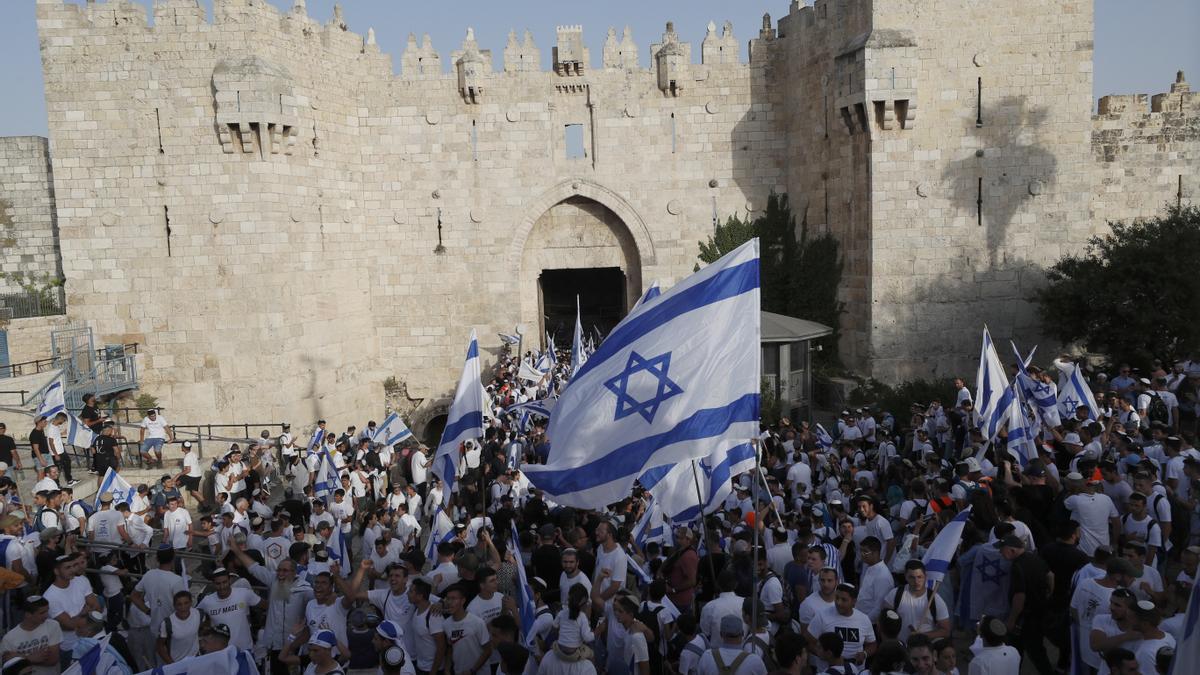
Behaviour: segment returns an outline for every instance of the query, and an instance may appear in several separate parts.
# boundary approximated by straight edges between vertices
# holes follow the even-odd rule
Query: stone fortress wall
[[[338,12],[325,23],[309,17],[302,0],[286,13],[261,0],[215,0],[211,24],[195,0],[155,0],[151,27],[144,4],[118,0],[79,5],[38,0],[61,260],[71,316],[91,323],[101,342],[143,342],[146,388],[171,404],[175,420],[344,418],[382,415],[382,380],[394,374],[421,405],[418,426],[451,394],[469,329],[476,327],[487,352],[519,321],[539,331],[538,276],[543,269],[621,267],[630,304],[653,279],[668,285],[688,274],[716,216],[757,212],[771,192],[787,192],[803,225],[839,236],[846,254],[842,355],[850,367],[887,379],[973,369],[981,317],[998,338],[1037,339],[1027,292],[1041,280],[1039,268],[1079,246],[1109,218],[1153,214],[1166,199],[1170,175],[1182,174],[1187,191],[1196,179],[1195,101],[1186,90],[1154,112],[1091,111],[1092,6],[1084,0],[999,0],[984,4],[939,0],[819,0],[810,7],[794,2],[777,25],[767,18],[745,53],[731,26],[711,26],[696,50],[670,27],[646,52],[628,32],[610,31],[598,60],[587,52],[579,26],[560,26],[551,46],[511,33],[502,54],[480,49],[472,32],[449,57],[411,35],[397,75],[373,38],[350,32]],[[541,70],[541,49],[552,49],[553,70]],[[1116,155],[1094,150],[1106,137]],[[1153,172],[1157,192],[1140,189]]]
[[[47,281],[61,278],[52,186],[51,170],[47,138],[23,136],[19,137],[0,137],[0,294],[21,293],[23,286],[45,287]]]

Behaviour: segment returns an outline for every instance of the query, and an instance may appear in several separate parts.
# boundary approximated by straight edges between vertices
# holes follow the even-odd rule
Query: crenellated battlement
[[[1137,120],[1148,119],[1153,116],[1167,114],[1200,116],[1200,92],[1193,92],[1186,80],[1185,74],[1182,70],[1177,72],[1176,78],[1170,87],[1169,91],[1152,95],[1142,94],[1120,94],[1103,96],[1098,100],[1097,112],[1094,117],[1097,121],[1110,120]]]

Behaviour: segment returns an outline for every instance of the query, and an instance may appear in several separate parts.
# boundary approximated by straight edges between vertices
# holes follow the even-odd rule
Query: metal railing
[[[51,370],[61,367],[58,365],[59,359],[52,357],[45,358],[0,366],[0,378],[7,377],[15,377],[39,373],[47,370]],[[123,345],[127,357],[130,353],[137,355],[139,343],[128,343]],[[101,348],[95,350],[96,361],[102,361],[108,352],[108,348]]]
[[[169,464],[173,466],[179,462],[176,458],[168,459],[164,458],[161,462],[148,461],[141,455],[141,442],[131,439],[117,440],[117,444],[121,449],[121,455],[118,461],[119,468],[134,468],[138,469],[165,468]],[[90,467],[91,455],[90,449],[68,445],[67,454],[71,457],[73,467]],[[199,457],[203,457],[203,439],[181,439],[177,438],[173,443],[180,443],[184,440],[190,440],[193,444],[193,451]],[[177,473],[173,470],[166,473]]]
[[[57,315],[66,314],[65,289],[61,286],[56,286],[42,291],[30,291],[0,294],[0,308],[10,309],[12,319]]]
[[[0,396],[7,395],[11,395],[15,394],[20,395],[20,405],[22,406],[26,405],[27,400],[26,395],[30,393],[30,390],[0,390]]]

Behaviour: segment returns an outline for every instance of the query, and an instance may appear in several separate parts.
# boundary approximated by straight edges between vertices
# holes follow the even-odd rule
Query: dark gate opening
[[[620,267],[563,269],[545,270],[540,274],[539,281],[545,330],[550,333],[559,348],[569,349],[572,343],[576,314],[576,298],[578,297],[582,328],[585,336],[595,337],[596,329],[604,336],[625,316],[626,278]]]

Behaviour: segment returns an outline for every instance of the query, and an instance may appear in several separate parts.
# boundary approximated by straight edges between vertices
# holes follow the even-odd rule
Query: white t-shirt
[[[182,461],[182,469],[184,474],[189,477],[201,477],[201,472],[199,466],[199,461],[194,451],[190,451],[184,454]]]
[[[173,549],[186,549],[188,541],[188,530],[191,526],[192,520],[188,511],[182,508],[178,508],[173,511],[168,509],[163,516],[164,541],[168,541]]]
[[[151,569],[140,579],[135,587],[135,591],[142,592],[145,603],[150,610],[150,625],[152,632],[156,634],[162,620],[173,611],[174,594],[187,588],[181,576],[172,572],[160,569]]]
[[[1109,519],[1118,517],[1118,512],[1111,498],[1104,494],[1080,493],[1066,498],[1065,504],[1072,514],[1072,518],[1080,524],[1080,539],[1077,547],[1089,556],[1093,555],[1096,547],[1110,545],[1109,528]]]
[[[590,596],[592,588],[591,580],[582,571],[578,571],[574,577],[568,577],[565,572],[560,573],[559,590],[560,588],[560,603],[565,607],[567,603],[569,590],[575,585],[583,585]]]
[[[594,583],[602,583],[601,592],[606,592],[615,586],[620,587],[626,582],[627,572],[628,556],[620,546],[615,547],[611,552],[606,552],[603,546],[597,546],[596,553],[595,573],[598,579],[601,571],[607,569],[612,573],[604,582],[597,581]]]
[[[72,579],[67,588],[61,588],[53,584],[44,592],[43,597],[49,602],[49,614],[50,620],[54,620],[64,613],[71,617],[76,617],[80,615],[86,603],[87,598],[93,594],[91,584],[82,575]],[[72,630],[62,630],[61,649],[70,651],[77,641],[76,633]]]
[[[723,646],[715,649],[707,649],[700,657],[696,666],[697,675],[719,675],[720,671],[716,662],[714,651],[719,652],[724,666],[729,668],[743,651],[740,647]],[[766,675],[767,670],[763,661],[757,654],[749,653],[732,675]]]
[[[807,465],[802,462],[798,462],[788,469],[786,478],[795,493],[797,484],[804,484],[807,488],[805,494],[810,494],[812,490],[812,469]]]
[[[1070,607],[1075,610],[1079,625],[1079,636],[1089,636],[1095,616],[1103,614],[1109,614],[1111,596],[1114,590],[1101,585],[1093,578],[1080,579],[1071,599]],[[1090,648],[1088,641],[1082,641],[1079,651],[1083,661],[1093,668],[1099,668],[1102,660],[1098,654]]]
[[[469,668],[478,661],[483,652],[483,646],[490,641],[490,633],[485,623],[477,616],[468,612],[460,621],[449,617],[443,620],[443,628],[456,673],[469,672]],[[491,673],[485,662],[476,673]]]
[[[1013,647],[1005,645],[994,647],[985,647],[971,660],[968,670],[968,675],[1014,675],[1020,671],[1021,660],[1020,655]]]
[[[249,611],[251,606],[259,605],[261,598],[250,589],[234,586],[227,598],[221,600],[215,592],[206,596],[197,604],[197,609],[209,615],[212,624],[223,624],[229,627],[231,635],[230,644],[240,649],[250,649],[252,640],[249,622]]]
[[[48,424],[44,431],[47,439],[47,443],[51,456],[56,457],[61,454],[64,450],[61,427],[53,424]]]
[[[416,667],[423,671],[428,671],[432,668],[436,652],[436,635],[444,632],[443,624],[444,620],[442,615],[428,609],[424,612],[414,614],[411,621],[411,631],[407,631],[406,634],[411,633],[413,637],[414,650],[413,657],[416,661]]]
[[[466,608],[468,612],[480,617],[486,624],[501,614],[503,606],[503,596],[499,593],[494,593],[491,599],[484,599],[480,594],[473,598]]]
[[[168,424],[164,417],[161,415],[156,415],[157,419],[152,419],[147,416],[141,421],[140,428],[145,430],[145,439],[159,439],[166,440],[168,436],[166,432]]]
[[[424,465],[428,458],[423,452],[415,452],[412,456],[410,466],[412,477],[411,483],[418,486],[424,484],[427,479],[427,474],[428,468]]]
[[[919,597],[913,596],[910,590],[906,588],[901,594],[899,607],[892,607],[895,597],[895,591],[891,592],[884,602],[884,606],[894,609],[901,618],[901,631],[898,638],[904,642],[912,632],[924,633],[933,630],[938,622],[949,618],[947,607],[943,599],[937,595],[933,595],[933,606],[930,605],[930,594],[928,590]]]
[[[168,649],[173,661],[177,662],[181,659],[199,654],[198,633],[200,625],[200,612],[193,608],[186,620],[180,620],[173,610],[167,617],[165,617],[157,632],[157,637],[168,638],[168,627],[169,631]]]
[[[315,635],[323,630],[333,631],[340,644],[348,645],[346,622],[348,611],[339,597],[330,605],[322,605],[315,598],[309,601],[305,610],[305,621],[310,630],[310,635]]]
[[[848,616],[841,615],[835,606],[818,612],[814,616],[807,629],[809,634],[818,636],[826,632],[836,632],[844,640],[843,659],[852,660],[859,654],[865,651],[865,645],[876,641],[872,625],[866,615],[856,609]]]
[[[125,520],[121,513],[110,508],[95,512],[89,519],[88,532],[97,541],[101,542],[118,544],[122,542],[118,527],[125,525]]]
[[[26,656],[45,647],[61,644],[62,638],[62,631],[58,622],[52,619],[44,622],[39,626],[31,631],[26,631],[18,624],[5,634],[0,642],[0,652],[6,653],[11,652],[19,655]],[[56,663],[52,665],[33,665],[32,675],[59,675],[60,669]]]

